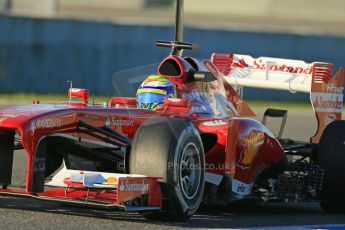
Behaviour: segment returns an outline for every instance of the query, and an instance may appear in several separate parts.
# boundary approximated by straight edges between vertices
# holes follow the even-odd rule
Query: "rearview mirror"
[[[197,72],[192,73],[191,81],[196,81],[209,82],[217,80],[217,78],[210,72],[201,71],[197,71]]]

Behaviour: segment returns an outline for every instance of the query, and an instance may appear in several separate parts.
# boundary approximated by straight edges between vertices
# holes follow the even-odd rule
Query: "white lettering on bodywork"
[[[11,114],[5,113],[7,114],[2,114],[1,117],[12,118],[14,118],[20,116],[15,114]]]
[[[131,183],[128,181],[122,182],[120,186],[120,191],[128,191],[132,192],[133,191],[148,191],[149,189],[149,184],[145,184],[144,180],[143,179],[142,183],[138,184],[140,183]]]
[[[232,182],[232,190],[233,192],[238,194],[241,195],[246,195],[250,194],[252,190],[253,184],[247,184],[235,179],[233,179]]]
[[[42,128],[40,129],[47,128],[56,128],[61,127],[61,119],[57,118],[47,118],[45,119],[37,120],[35,124],[35,126],[37,129]]]
[[[134,120],[127,120],[112,118],[110,118],[106,120],[105,125],[110,126],[133,126],[134,124]]]

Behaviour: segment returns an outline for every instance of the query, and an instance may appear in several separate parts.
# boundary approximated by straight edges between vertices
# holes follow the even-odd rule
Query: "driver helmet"
[[[166,78],[166,77],[158,75],[152,75],[148,77],[147,77],[145,81],[142,83],[137,91],[137,95],[138,107],[151,110],[155,110],[156,108],[159,104],[163,104],[166,98],[169,97],[174,97],[175,95],[175,90],[174,86],[171,81]]]

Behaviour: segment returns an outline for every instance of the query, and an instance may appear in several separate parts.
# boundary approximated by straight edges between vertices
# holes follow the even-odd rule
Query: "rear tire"
[[[327,126],[320,140],[318,148],[317,157],[317,162],[321,168],[325,170],[324,181],[323,187],[320,193],[320,205],[325,211],[333,213],[345,213],[345,200],[344,196],[345,192],[345,121],[335,121]]]
[[[147,121],[139,127],[133,140],[131,152],[129,158],[129,165],[130,173],[157,177],[161,177],[160,183],[163,195],[163,207],[164,215],[160,212],[143,214],[146,218],[155,219],[162,219],[185,220],[190,218],[198,209],[203,197],[204,185],[204,169],[205,159],[203,145],[199,133],[192,124],[181,119],[159,118],[154,118]]]
[[[325,211],[329,213],[344,213],[345,211],[345,207],[344,209],[343,203],[338,204],[333,201],[324,201],[320,202],[320,207]]]

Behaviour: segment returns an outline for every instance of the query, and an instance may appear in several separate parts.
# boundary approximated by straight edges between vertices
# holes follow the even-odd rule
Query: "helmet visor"
[[[163,103],[166,97],[166,95],[159,94],[153,93],[143,92],[145,93],[140,93],[137,95],[139,104],[140,103]]]

